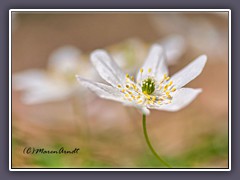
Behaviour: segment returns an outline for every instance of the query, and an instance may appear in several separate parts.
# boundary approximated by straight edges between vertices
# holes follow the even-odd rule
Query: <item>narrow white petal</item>
[[[174,85],[176,88],[180,88],[182,87],[197,77],[202,71],[204,67],[207,60],[207,56],[205,55],[201,55],[192,62],[189,64],[184,68],[172,76],[171,80],[172,80]]]
[[[146,78],[150,75],[150,76],[154,76],[158,80],[162,79],[163,75],[166,74],[168,75],[168,69],[165,63],[166,57],[165,53],[160,45],[156,44],[154,44],[150,49],[148,56],[143,66],[142,65],[143,72],[138,72],[137,79],[139,81],[140,81]],[[149,70],[150,68],[151,72],[149,73],[148,69]]]
[[[122,97],[121,93],[117,88],[104,84],[90,81],[80,77],[81,76],[76,75],[76,77],[79,82],[79,83],[88,88],[99,96],[99,97],[111,100],[122,102],[124,102],[124,100],[120,97]]]
[[[125,76],[123,72],[118,66],[112,59],[105,50],[95,50],[91,55],[91,61],[95,67],[100,76],[106,81],[115,87],[117,87],[118,84],[122,84],[125,80]]]
[[[202,90],[200,89],[184,88],[180,88],[182,89],[177,90],[173,96],[172,103],[164,105],[157,105],[150,107],[153,109],[163,110],[170,111],[177,111],[185,107],[189,104],[196,98],[198,94],[202,92]]]

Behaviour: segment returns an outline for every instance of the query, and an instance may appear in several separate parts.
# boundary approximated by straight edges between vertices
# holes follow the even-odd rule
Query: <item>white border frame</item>
[[[9,12],[9,171],[231,171],[231,10],[229,9],[10,9]],[[12,151],[12,133],[11,129],[12,125],[12,86],[11,82],[12,74],[11,69],[12,65],[11,48],[11,38],[12,34],[11,29],[12,29],[11,25],[11,21],[12,17],[11,16],[12,12],[129,12],[170,12],[168,11],[181,12],[228,12],[229,30],[228,28],[229,33],[228,46],[229,47],[228,52],[228,87],[229,85],[228,94],[228,132],[229,140],[228,138],[229,144],[229,159],[228,163],[230,168],[222,169],[218,169],[208,168],[210,169],[193,168],[179,169],[181,168],[160,169],[162,168],[156,169],[130,168],[126,169],[122,168],[110,169],[112,168],[97,169],[93,169],[89,168],[89,169],[76,168],[72,169],[64,168],[47,168],[39,169],[23,168],[19,169],[10,167],[12,166],[12,155],[11,157]]]

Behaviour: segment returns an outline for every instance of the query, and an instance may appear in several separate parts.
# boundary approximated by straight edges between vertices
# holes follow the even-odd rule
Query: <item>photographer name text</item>
[[[70,150],[68,149],[64,149],[66,148],[62,147],[56,150],[51,150],[43,148],[27,147],[26,146],[23,150],[23,154],[78,154],[80,150],[80,148],[75,148]]]

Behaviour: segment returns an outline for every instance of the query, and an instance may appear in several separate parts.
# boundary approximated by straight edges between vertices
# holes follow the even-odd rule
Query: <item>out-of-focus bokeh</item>
[[[108,167],[112,168],[135,167],[162,167],[158,160],[152,155],[145,142],[142,129],[141,114],[135,109],[112,101],[101,99],[77,83],[75,79],[75,73],[95,81],[102,81],[90,63],[89,56],[92,51],[99,48],[107,49],[124,71],[134,75],[143,62],[148,52],[149,47],[154,43],[162,44],[167,52],[170,75],[176,72],[200,55],[205,53],[208,57],[208,61],[201,75],[187,85],[187,87],[202,88],[203,92],[187,107],[177,112],[169,112],[152,110],[150,116],[147,117],[147,127],[150,139],[157,152],[175,168],[228,168],[228,16],[228,12],[200,13],[176,13],[172,12],[166,13],[115,13],[111,12],[93,13],[69,13],[17,12],[12,17],[12,166],[32,168],[37,167],[72,167],[79,168]],[[44,154],[31,155],[22,153],[25,147],[45,148],[47,150],[58,150],[61,146],[69,150],[80,147],[79,153],[70,155]]]

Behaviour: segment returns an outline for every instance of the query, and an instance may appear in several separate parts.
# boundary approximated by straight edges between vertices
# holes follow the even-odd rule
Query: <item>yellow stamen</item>
[[[131,80],[134,81],[134,76],[131,76]]]
[[[171,86],[173,83],[173,81],[170,81],[168,85]]]
[[[163,84],[161,83],[165,80],[163,79],[159,82],[159,84]]]
[[[129,74],[126,74],[126,78],[129,78],[130,77]]]
[[[143,68],[142,69],[141,67],[140,72],[143,73]]]
[[[167,91],[166,94],[168,98],[172,98],[169,91]]]
[[[156,96],[152,96],[152,100],[155,101],[156,100]]]
[[[154,102],[151,100],[148,101],[149,104],[153,104]]]
[[[168,85],[165,85],[164,87],[164,91],[166,91],[168,87]]]
[[[148,70],[148,73],[151,73],[152,69],[150,67]]]
[[[145,95],[147,99],[148,99],[152,98],[146,93]]]
[[[164,98],[160,97],[159,100],[160,102],[160,100],[163,101],[164,101]]]
[[[174,88],[171,89],[171,92],[175,92],[176,90],[175,86]]]
[[[122,85],[118,84],[118,88],[121,88],[121,86]]]
[[[166,81],[170,79],[171,78],[166,75],[168,74],[164,74],[164,78]]]
[[[126,88],[129,88],[129,85],[127,83]]]

